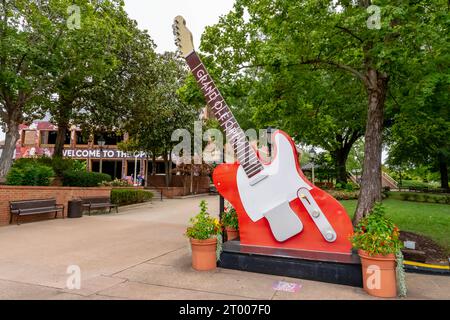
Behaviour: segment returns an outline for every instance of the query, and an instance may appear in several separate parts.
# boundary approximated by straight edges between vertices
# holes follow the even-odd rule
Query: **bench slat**
[[[83,209],[87,209],[89,212],[89,216],[91,212],[91,209],[110,208],[110,212],[112,208],[116,208],[117,213],[118,211],[118,205],[116,204],[111,203],[111,201],[110,197],[89,197],[87,198],[82,198],[83,203],[82,205]]]
[[[12,217],[14,214],[17,215],[17,224],[19,224],[19,216],[26,216],[38,214],[49,213],[55,213],[55,219],[58,212],[64,212],[64,205],[58,204],[56,203],[56,199],[52,198],[53,199],[37,199],[33,200],[13,201],[10,202],[10,223],[12,223]]]

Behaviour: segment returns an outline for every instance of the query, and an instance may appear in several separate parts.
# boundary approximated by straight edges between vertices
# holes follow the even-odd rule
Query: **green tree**
[[[428,21],[429,24],[434,25],[434,29],[440,28],[441,33],[430,33],[426,43],[421,47],[420,54],[416,56],[416,62],[411,64],[405,75],[408,79],[408,86],[399,88],[397,96],[398,104],[395,109],[396,113],[392,117],[393,126],[388,131],[387,140],[390,147],[389,158],[389,163],[398,167],[413,168],[415,172],[420,172],[422,168],[428,167],[430,171],[439,173],[441,188],[448,189],[448,167],[450,160],[450,106],[449,102],[450,72],[450,43],[448,39],[448,10],[442,9],[442,13],[432,15]],[[422,180],[427,175],[422,174]]]
[[[423,77],[422,80],[417,82],[416,90],[412,90],[411,94],[415,97],[413,105],[405,103],[402,107],[402,113],[397,115],[394,123],[390,131],[389,140],[390,149],[389,152],[389,165],[398,166],[405,168],[427,166],[432,171],[440,173],[440,184],[442,189],[449,189],[448,165],[450,160],[450,107],[449,103],[450,99],[449,93],[450,79],[449,75],[433,73]]]
[[[337,182],[347,183],[347,171],[346,164],[351,149],[356,140],[364,134],[364,127],[366,114],[363,99],[363,87],[354,79],[346,75],[336,75],[325,70],[312,73],[302,67],[296,69],[279,71],[265,76],[271,80],[258,82],[253,86],[256,90],[249,100],[250,107],[255,110],[254,119],[258,126],[263,127],[271,126],[281,128],[288,132],[295,140],[310,145],[318,146],[329,152],[333,159]]]
[[[207,29],[202,39],[202,50],[214,54],[214,62],[223,72],[221,78],[225,81],[232,81],[237,78],[259,79],[263,77],[266,69],[276,68],[292,70],[301,66],[309,66],[311,72],[324,69],[337,74],[347,74],[358,80],[365,90],[366,103],[365,154],[360,196],[355,216],[355,223],[369,213],[375,202],[381,200],[381,161],[385,106],[390,103],[395,90],[389,90],[392,82],[398,88],[406,81],[403,76],[407,70],[413,68],[420,69],[420,60],[426,48],[432,45],[435,38],[447,34],[446,21],[448,6],[447,1],[441,0],[431,2],[423,0],[406,1],[368,0],[346,1],[307,0],[299,1],[277,0],[237,0],[233,10],[228,14],[220,18],[219,23]],[[378,5],[380,16],[379,20],[371,5]]]
[[[162,156],[165,162],[166,180],[166,185],[169,186],[171,182],[172,156],[171,152],[174,145],[178,142],[173,142],[171,138],[174,131],[178,129],[187,129],[192,132],[194,120],[198,119],[199,113],[198,108],[183,103],[177,91],[183,86],[187,73],[185,63],[171,53],[167,52],[158,56],[158,60],[156,74],[156,79],[152,78],[150,83],[146,78],[141,78],[141,82],[149,84],[146,89],[140,92],[139,105],[135,105],[130,112],[130,117],[126,122],[125,127],[130,136],[130,140],[128,145],[122,145],[122,148],[130,148],[142,150],[152,154],[153,162],[157,156]]]
[[[65,76],[65,72],[58,72],[53,58],[57,55],[62,42],[63,34],[68,30],[65,24],[66,17],[52,15],[53,7],[58,7],[61,12],[67,8],[69,2],[44,1],[18,0],[10,1],[2,0],[0,4],[0,122],[4,123],[5,139],[5,145],[0,160],[0,178],[4,178],[11,166],[16,144],[19,137],[19,125],[24,122],[30,121],[43,115],[40,107],[48,91],[52,88]]]
[[[357,173],[355,174],[360,175],[362,171],[364,160],[364,140],[361,138],[354,144],[349,154],[347,165],[348,170],[352,173]]]
[[[58,125],[58,132],[55,145],[54,156],[62,157],[66,132],[72,124],[79,125],[87,122],[98,125],[103,124],[110,125],[114,109],[123,106],[119,103],[125,100],[117,94],[122,93],[121,86],[132,76],[123,72],[133,58],[138,54],[133,50],[140,50],[143,45],[154,46],[149,38],[143,38],[134,21],[130,20],[125,12],[122,0],[104,1],[85,0],[77,2],[81,11],[81,21],[80,28],[71,30],[64,36],[64,45],[60,49],[56,60],[58,72],[66,72],[64,76],[52,92],[48,110],[52,118],[52,122]],[[117,100],[117,104],[106,103],[103,98],[109,93],[111,98]],[[144,39],[144,44],[138,46],[137,42]],[[124,79],[112,76],[120,74]],[[95,116],[99,114],[104,115],[101,119]],[[151,60],[145,62],[152,64]]]

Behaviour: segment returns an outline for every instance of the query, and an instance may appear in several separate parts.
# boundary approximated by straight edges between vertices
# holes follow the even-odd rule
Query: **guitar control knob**
[[[326,232],[325,237],[327,241],[331,242],[335,241],[335,233],[329,230],[329,231]]]
[[[314,218],[319,218],[320,217],[320,213],[317,209],[313,211],[312,214]]]

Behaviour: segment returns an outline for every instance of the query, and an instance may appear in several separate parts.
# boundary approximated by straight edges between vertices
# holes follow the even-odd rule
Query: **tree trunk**
[[[388,79],[387,75],[383,75],[373,69],[369,69],[367,73],[368,87],[368,97],[369,95],[367,122],[365,136],[365,146],[363,172],[361,182],[361,189],[357,207],[353,221],[355,225],[365,216],[371,211],[375,203],[382,200],[382,173],[381,169],[382,151],[382,136],[384,112],[384,106],[387,90]]]
[[[65,139],[68,126],[68,124],[66,123],[59,123],[58,126],[57,135],[54,150],[53,157],[58,157],[62,158],[63,156],[63,152],[65,143]]]
[[[193,182],[194,170],[194,166],[193,168],[194,164],[192,162],[190,165],[190,194],[193,194]]]
[[[55,120],[58,127],[57,135],[54,150],[53,157],[63,157],[64,144],[67,130],[69,126],[69,123],[72,117],[72,104],[74,99],[70,96],[62,96],[61,101],[58,107],[57,113],[55,115]]]
[[[152,152],[152,176],[155,176],[157,171],[156,164],[156,153],[154,152]]]
[[[169,187],[169,177],[168,156],[166,152],[164,152],[164,156],[163,157],[164,161],[165,173],[165,183],[166,187]]]
[[[173,153],[169,152],[168,169],[168,176],[169,186],[172,186],[172,167],[173,165],[172,154]]]
[[[332,154],[336,169],[336,181],[337,183],[346,184],[347,182],[347,175],[346,164],[351,147],[343,147],[345,148],[338,149],[331,153]]]
[[[448,179],[449,181],[448,172],[448,167],[447,163],[444,159],[440,158],[439,161],[440,178],[441,182],[441,188],[444,189],[449,189],[449,184]]]
[[[144,187],[147,188],[148,186],[148,182],[149,170],[148,172],[149,164],[149,158],[147,153],[147,155],[145,165],[144,182]]]
[[[2,152],[0,160],[0,181],[3,181],[5,178],[12,165],[13,159],[15,153],[17,140],[20,138],[19,129],[19,125],[20,121],[14,121],[13,119],[9,121],[8,120],[5,135],[5,143]]]

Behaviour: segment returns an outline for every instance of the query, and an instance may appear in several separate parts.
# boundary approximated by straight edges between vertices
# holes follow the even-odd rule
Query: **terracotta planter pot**
[[[385,298],[392,298],[397,297],[396,266],[396,259],[394,254],[384,255],[378,255],[372,256],[368,255],[366,251],[361,250],[357,251],[361,259],[362,264],[363,282],[364,290],[369,294],[373,296]]]
[[[192,251],[192,266],[195,270],[202,271],[214,270],[217,265],[216,253],[217,243],[217,238],[210,238],[212,239],[200,240],[194,239],[190,239]]]
[[[227,236],[227,240],[229,241],[237,239],[239,236],[239,231],[231,227],[226,227]]]

